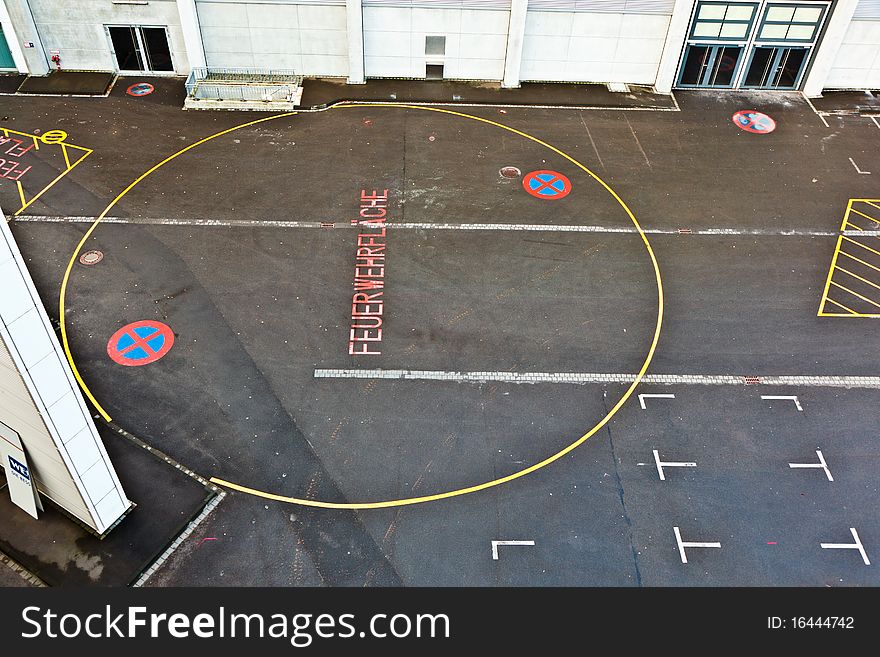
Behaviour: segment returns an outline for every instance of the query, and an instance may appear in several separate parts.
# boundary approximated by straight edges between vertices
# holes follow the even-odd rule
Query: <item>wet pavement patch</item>
[[[214,494],[196,480],[154,454],[103,425],[98,425],[107,450],[128,496],[137,506],[102,541],[70,519],[50,503],[44,503],[45,510],[37,521],[13,505],[6,493],[0,494],[0,515],[4,519],[0,527],[0,549],[50,586],[127,586],[135,582],[140,575],[202,509]]]

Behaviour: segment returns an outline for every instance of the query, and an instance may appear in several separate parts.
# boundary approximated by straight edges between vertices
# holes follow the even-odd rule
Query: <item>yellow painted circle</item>
[[[64,142],[67,138],[67,133],[62,130],[50,130],[39,136],[40,141],[46,144],[58,144]]]
[[[532,135],[508,126],[483,118],[447,109],[424,106],[377,103],[344,103],[328,109],[338,109],[356,107],[393,108],[429,111],[457,116],[491,125],[530,140],[556,153],[579,168],[592,178],[614,198],[629,217],[643,242],[652,264],[657,287],[658,309],[654,333],[645,359],[635,378],[621,397],[598,423],[581,436],[559,451],[539,462],[506,476],[471,486],[430,495],[374,502],[339,503],[290,497],[262,491],[214,477],[211,482],[227,488],[266,499],[305,506],[332,509],[375,509],[405,506],[456,497],[495,487],[525,476],[545,467],[573,451],[604,427],[632,395],[645,374],[653,358],[659,340],[664,310],[664,301],[662,279],[656,257],[644,231],[631,210],[615,191],[597,175],[573,157]],[[70,259],[62,281],[59,302],[59,310],[63,346],[72,370],[84,393],[107,421],[111,419],[86,385],[78,371],[70,351],[65,322],[65,298],[70,275],[78,255],[97,226],[123,197],[149,175],[179,156],[209,141],[243,128],[264,122],[297,114],[290,112],[248,122],[206,137],[178,151],[147,170],[120,192],[91,225],[84,235]]]

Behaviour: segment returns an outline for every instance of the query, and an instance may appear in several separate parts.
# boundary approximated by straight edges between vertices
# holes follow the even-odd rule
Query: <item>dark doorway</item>
[[[426,78],[430,80],[442,80],[444,77],[444,64],[426,64]]]
[[[109,27],[109,32],[118,67],[121,70],[141,71],[145,69],[142,58],[139,51],[137,37],[134,27]]]
[[[142,27],[143,40],[149,63],[148,70],[166,72],[172,72],[174,69],[167,37],[165,28],[161,27]]]
[[[776,47],[755,47],[742,87],[765,89],[793,89],[797,86],[808,52],[808,48]]]
[[[165,27],[112,26],[107,28],[109,33],[118,68],[121,71],[173,72],[174,68]]]
[[[689,45],[681,69],[679,86],[728,88],[732,87],[738,68],[743,48],[736,45]]]

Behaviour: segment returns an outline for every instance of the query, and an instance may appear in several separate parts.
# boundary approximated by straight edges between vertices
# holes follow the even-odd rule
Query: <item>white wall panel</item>
[[[347,31],[345,4],[324,5],[289,2],[231,2],[200,0],[196,3],[207,65],[216,68],[260,68],[293,69],[300,74],[310,76],[347,76],[348,70]]]
[[[657,14],[541,11],[529,11],[527,17],[521,76],[523,81],[618,82],[650,85],[655,81],[669,23],[670,16]]]
[[[855,20],[850,23],[829,75],[824,85],[825,88],[880,88],[880,20]]]
[[[364,38],[365,72],[368,77],[402,77],[425,78],[425,63],[443,63],[445,78],[484,80],[501,80],[503,76],[509,17],[509,11],[444,8],[420,8],[364,6]],[[429,35],[446,37],[445,55],[425,55],[425,37]]]

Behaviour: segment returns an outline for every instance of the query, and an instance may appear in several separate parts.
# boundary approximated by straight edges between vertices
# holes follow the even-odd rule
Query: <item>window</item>
[[[747,40],[756,9],[756,4],[742,3],[701,2],[694,20],[691,40]]]
[[[789,4],[768,4],[757,38],[760,41],[791,41],[810,42],[816,38],[825,8],[824,6]]]
[[[425,47],[425,55],[438,55],[442,56],[445,55],[446,36],[426,36]]]

